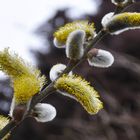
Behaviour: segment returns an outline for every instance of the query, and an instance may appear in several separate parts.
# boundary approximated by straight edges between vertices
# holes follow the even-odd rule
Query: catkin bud
[[[65,24],[65,25],[61,27],[55,32],[54,33],[54,38],[56,38],[54,41],[55,44],[59,46],[59,43],[61,47],[61,44],[66,44],[67,37],[68,37],[70,33],[76,30],[81,30],[85,31],[86,35],[87,38],[92,37],[94,37],[95,33],[95,30],[94,23],[90,23],[87,21],[73,21],[75,22]]]
[[[105,30],[106,29],[109,33],[114,34],[118,34],[130,29],[139,29],[140,27],[140,13],[136,13],[136,12],[134,13],[127,12],[123,13],[115,15],[111,18],[107,20],[106,21],[106,22],[103,22],[104,21],[105,21],[105,18],[103,18],[102,22],[102,24]]]
[[[58,64],[54,65],[51,69],[49,74],[51,81],[53,81],[63,72],[66,67],[66,65],[62,64]],[[72,75],[72,72],[68,73],[71,75]]]
[[[58,48],[65,48],[65,43],[58,41],[56,37],[55,37],[53,41],[55,47]]]
[[[66,55],[68,58],[76,60],[81,58],[83,56],[84,52],[84,47],[83,47],[85,36],[85,31],[81,30],[76,30],[72,32],[71,32],[67,39],[66,44]]]
[[[111,0],[113,4],[114,3],[116,5],[125,5],[131,3],[135,2],[133,1],[135,0]]]
[[[51,121],[55,118],[56,114],[56,110],[55,107],[52,106],[52,105],[44,103],[38,103],[35,107],[33,111],[33,115],[38,122],[46,122]]]
[[[114,59],[113,55],[109,52],[104,50],[98,49],[92,49],[88,54],[88,59],[89,65],[93,66],[98,67],[106,68],[111,66],[113,64],[114,60]]]

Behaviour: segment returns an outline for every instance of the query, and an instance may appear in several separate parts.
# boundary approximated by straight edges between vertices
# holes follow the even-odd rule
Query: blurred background
[[[52,122],[46,123],[38,123],[33,119],[28,119],[13,132],[10,139],[13,140],[120,140],[140,140],[140,52],[140,30],[131,30],[123,33],[117,36],[112,36],[108,35],[98,43],[96,47],[110,51],[115,56],[115,62],[112,67],[105,69],[90,67],[87,62],[82,63],[74,72],[80,75],[90,82],[100,94],[105,107],[96,115],[91,116],[85,111],[79,103],[71,99],[58,94],[58,93],[53,94],[43,101],[51,104],[55,106],[57,110],[57,117]],[[0,18],[1,22],[0,27],[0,50],[8,46],[26,60],[36,65],[41,70],[42,74],[45,74],[49,82],[49,77],[48,77],[50,69],[54,64],[59,63],[67,64],[68,59],[66,59],[64,50],[55,48],[53,44],[53,33],[58,27],[64,24],[75,20],[82,19],[89,20],[90,22],[94,21],[97,33],[102,27],[100,21],[104,15],[109,12],[114,11],[115,7],[109,0],[77,0],[73,1],[67,0],[35,0],[12,0],[10,1],[6,0],[4,1],[0,1]],[[1,73],[0,84],[0,114],[7,116],[10,106],[13,94],[13,90],[10,84],[10,80]],[[140,12],[140,3],[137,3],[126,9],[126,11]]]

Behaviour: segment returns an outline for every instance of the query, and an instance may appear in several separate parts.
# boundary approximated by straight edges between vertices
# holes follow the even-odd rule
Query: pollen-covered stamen
[[[68,58],[76,60],[81,58],[84,54],[84,49],[83,45],[85,40],[85,31],[81,30],[76,30],[72,32],[71,32],[68,37],[66,43],[66,55]]]
[[[0,70],[4,72],[6,74],[12,78],[15,78],[24,74],[30,73],[30,70],[27,64],[26,65],[22,58],[20,58],[17,54],[13,53],[13,54],[9,52],[9,48],[6,48],[2,51],[0,51]]]
[[[126,12],[124,13],[118,14],[113,16],[109,21],[104,24],[102,24],[104,28],[105,29],[112,34],[118,34],[130,29],[139,29],[140,27],[140,13],[135,13],[137,12],[133,13]]]
[[[63,72],[66,67],[66,65],[62,64],[58,64],[54,65],[51,69],[49,74],[51,81],[53,81]],[[68,74],[72,75],[72,71]]]
[[[80,77],[74,75],[70,76],[66,75],[64,75],[58,79],[55,83],[55,88],[58,90],[63,92],[64,95],[66,92],[66,97],[69,93],[70,97],[71,97],[75,99],[79,102],[80,102],[87,112],[91,114],[95,114],[103,107],[102,103],[99,99],[99,95],[95,89],[89,85],[89,83]]]
[[[52,106],[52,105],[44,103],[38,103],[33,110],[32,114],[36,120],[36,121],[41,122],[46,122],[51,121],[55,118],[56,114],[56,110],[55,107]]]
[[[26,103],[36,94],[40,91],[41,87],[39,81],[37,81],[37,79],[33,76],[35,75],[25,75],[21,76],[15,79],[13,83],[14,87],[14,94],[15,102],[18,104],[22,104]]]
[[[13,53],[15,54],[10,53],[8,48],[7,48],[3,50],[5,51],[0,51],[0,70],[7,74],[12,79],[14,91],[14,99],[17,104],[26,104],[31,98],[33,96],[39,92],[43,86],[45,82],[45,77],[40,75],[40,71],[34,67],[24,62],[22,58],[20,58],[17,54]],[[12,109],[11,112],[12,114]]]
[[[12,102],[10,107],[9,116],[12,117],[13,117],[13,113],[16,103],[15,102],[15,98],[13,96]]]
[[[67,39],[68,35],[72,32],[79,29],[80,30],[84,30],[86,34],[86,36],[87,38],[91,36],[93,37],[95,34],[95,32],[94,23],[91,23],[91,24],[87,21],[75,21],[71,23],[69,23],[67,24],[62,27],[59,28],[54,34],[54,38],[56,38],[57,42],[60,42],[60,44],[65,44]]]
[[[113,64],[114,60],[114,59],[113,55],[109,52],[104,50],[98,49],[94,49],[96,48],[92,49],[92,50],[88,52],[88,59],[89,65],[93,66],[98,67],[106,68],[111,66]]]

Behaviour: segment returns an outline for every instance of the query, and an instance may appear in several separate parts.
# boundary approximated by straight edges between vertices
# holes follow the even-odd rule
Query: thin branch
[[[121,53],[120,52],[118,53],[114,51],[112,51],[113,53],[117,58],[115,61],[115,64],[117,64],[113,66],[115,67],[116,65],[119,66],[120,66],[132,71],[132,72],[137,74],[139,78],[140,76],[140,64],[139,66],[140,62],[140,61],[134,57],[127,54]]]

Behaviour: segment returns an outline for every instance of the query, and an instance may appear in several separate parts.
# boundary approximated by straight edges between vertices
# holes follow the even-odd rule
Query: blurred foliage
[[[105,69],[90,67],[87,62],[82,63],[74,72],[86,78],[100,93],[102,100],[104,103],[104,109],[102,110],[96,115],[91,116],[75,101],[69,98],[63,96],[56,93],[51,95],[43,101],[50,103],[56,107],[57,111],[57,117],[51,122],[43,124],[39,123],[37,124],[35,120],[29,119],[15,130],[10,140],[76,140],[121,140],[140,140],[140,101],[140,54],[139,56],[140,48],[140,40],[139,38],[140,34],[140,30],[131,30],[123,33],[117,36],[113,36],[109,35],[104,38],[96,47],[108,50],[115,56],[115,62],[111,68]],[[64,50],[55,48],[53,44],[53,32],[60,26],[71,21],[75,20],[68,17],[66,13],[67,9],[58,11],[54,17],[47,21],[36,30],[35,32],[46,39],[46,47],[50,50],[46,54],[38,52],[34,52],[37,58],[38,66],[44,74],[48,77],[49,71],[52,66],[57,63],[62,63],[66,64],[68,60],[66,59]],[[93,16],[91,15],[85,15],[79,19],[88,19],[95,22],[96,29],[98,32],[101,28],[100,22],[103,16],[107,13],[114,10],[114,5],[108,0],[103,0],[101,5],[97,14]],[[1,81],[0,88],[0,93],[5,93],[0,95],[0,102],[5,101],[10,103],[12,94],[8,94],[12,92],[8,82]],[[125,10],[128,11],[135,11],[140,12],[140,4],[136,4]],[[5,114],[9,112],[6,109],[4,112],[2,103],[1,102],[0,111]],[[7,90],[3,90],[6,88],[7,86]]]

